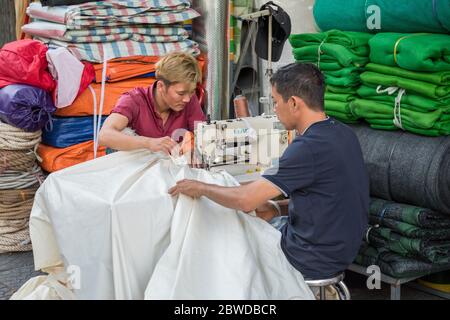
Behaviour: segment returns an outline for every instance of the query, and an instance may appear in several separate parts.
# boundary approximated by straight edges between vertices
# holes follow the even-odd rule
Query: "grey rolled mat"
[[[363,125],[350,125],[356,134],[361,145],[370,180],[370,191],[372,196],[401,203],[406,203],[426,208],[430,208],[446,214],[450,214],[450,136],[436,137],[425,137],[401,131],[389,131],[375,130]]]

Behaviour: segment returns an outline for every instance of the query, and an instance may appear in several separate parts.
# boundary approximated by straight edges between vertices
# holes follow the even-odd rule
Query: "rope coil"
[[[34,201],[34,196],[39,185],[43,182],[44,176],[41,169],[36,162],[36,150],[38,145],[41,140],[41,131],[32,132],[28,132],[7,124],[0,121],[0,253],[5,252],[28,251],[32,250],[31,241],[29,231],[29,219]]]
[[[26,132],[21,129],[12,126],[2,122],[0,122],[0,150],[34,150],[41,140],[41,131],[31,132]]]
[[[29,188],[31,189],[17,190],[0,190],[0,252],[29,251],[32,249],[31,245],[31,241],[29,233],[29,218],[34,200],[34,196],[38,188]]]
[[[30,171],[33,167],[36,160],[36,156],[33,150],[0,150],[0,176],[5,170],[20,171]]]
[[[9,170],[4,171],[0,176],[0,190],[17,189],[24,189],[39,185],[43,182],[44,176],[40,167],[36,163],[33,168],[29,172],[24,172]]]

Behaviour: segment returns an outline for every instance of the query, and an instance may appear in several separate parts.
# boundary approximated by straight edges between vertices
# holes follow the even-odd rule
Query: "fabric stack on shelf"
[[[356,260],[359,263],[367,265],[374,264],[382,266],[390,275],[398,277],[413,277],[417,275],[434,273],[450,268],[449,254],[450,250],[450,216],[438,213],[432,210],[373,198],[371,202],[369,219],[372,226],[368,231],[366,239],[366,244],[362,247]]]
[[[395,132],[375,130],[363,125],[352,125],[361,145],[370,180],[370,189],[372,197],[369,215],[370,225],[356,262],[366,266],[374,264],[380,266],[382,272],[395,277],[408,277],[419,276],[450,269],[450,191],[448,187],[450,179],[450,137],[426,137],[399,131]]]
[[[372,200],[370,211],[370,226],[365,240],[355,262],[363,266],[378,265],[383,273],[399,278],[425,275],[450,269],[449,257],[450,189],[450,67],[450,7],[446,1],[399,0],[394,2],[387,0],[315,0],[313,12],[316,23],[323,32],[337,29],[343,32],[365,32],[375,34],[369,41],[369,60],[360,76],[361,83],[353,100],[348,104],[349,112],[355,120],[368,122],[371,127],[351,125],[360,140],[369,175]]]
[[[188,38],[189,34],[183,27],[183,22],[191,20],[199,15],[196,11],[190,8],[190,2],[186,0],[174,0],[168,1],[160,0],[144,1],[140,0],[126,1],[114,1],[96,1],[70,6],[62,6],[46,7],[39,3],[31,3],[27,10],[27,14],[34,19],[40,19],[22,27],[23,31],[48,44],[50,48],[61,47],[68,48],[78,59],[101,63],[105,58],[109,59],[139,55],[148,56],[161,56],[172,51],[184,51],[199,55],[198,45]]]
[[[106,148],[98,146],[97,138],[101,127],[105,119],[110,113],[121,95],[137,87],[147,87],[155,82],[155,64],[166,52],[181,51],[191,53],[198,58],[200,66],[204,68],[204,60],[200,53],[197,43],[189,39],[192,29],[192,19],[199,16],[188,0],[169,0],[95,1],[53,0],[33,3],[27,8],[27,14],[35,20],[21,28],[24,32],[47,44],[51,52],[62,49],[70,51],[72,57],[87,65],[92,64],[92,79],[90,74],[89,88],[81,93],[70,104],[59,107],[55,113],[52,128],[43,129],[43,140],[38,149],[38,153],[42,159],[41,166],[45,171],[53,172],[106,154]]]
[[[325,77],[326,88],[325,99],[325,110],[327,114],[347,123],[354,123],[358,121],[351,111],[348,103],[356,98],[356,92],[360,84],[360,73],[364,70],[363,68],[369,61],[369,48],[368,41],[373,36],[367,33],[355,32],[344,32],[337,30],[330,30],[322,33],[310,34],[297,34],[291,35],[289,39],[293,49],[293,53],[294,57],[297,62],[307,62],[316,64],[323,73]]]
[[[365,66],[366,71],[360,75],[363,84],[358,90],[358,95],[363,99],[357,99],[350,104],[353,114],[359,118],[364,118],[374,129],[393,130],[401,129],[423,135],[436,136],[450,134],[450,50],[450,35],[436,34],[414,34],[378,33],[369,42],[371,63]]]

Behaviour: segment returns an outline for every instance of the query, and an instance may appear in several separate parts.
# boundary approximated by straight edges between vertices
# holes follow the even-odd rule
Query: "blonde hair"
[[[156,67],[156,79],[164,82],[168,85],[181,82],[187,82],[193,83],[194,86],[201,81],[201,71],[198,63],[196,59],[191,55],[186,53],[178,52],[174,52],[168,54],[164,56],[157,62]]]

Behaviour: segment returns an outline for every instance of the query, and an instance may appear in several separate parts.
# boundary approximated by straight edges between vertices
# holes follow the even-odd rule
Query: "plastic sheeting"
[[[94,108],[97,107],[97,115],[99,112],[101,94],[101,83],[92,83],[91,86],[95,94],[95,101],[94,96],[91,90],[86,90],[77,97],[73,103],[73,104],[67,107],[57,109],[55,115],[64,117],[71,116],[85,116],[94,114]],[[102,113],[104,115],[109,115],[117,102],[121,95],[137,87],[145,87],[149,86],[155,82],[155,78],[134,78],[107,84],[105,85],[104,102]]]
[[[35,267],[39,269],[51,268],[62,264],[78,272],[79,289],[74,289],[77,297],[83,299],[195,299],[312,299],[313,295],[304,281],[302,275],[289,264],[280,248],[281,234],[268,223],[254,216],[223,207],[205,198],[195,199],[182,195],[172,198],[166,191],[180,179],[191,178],[232,187],[238,183],[225,172],[213,173],[198,169],[192,169],[185,165],[176,165],[171,160],[144,150],[131,152],[118,152],[50,175],[38,191],[31,215],[30,228],[34,251]]]
[[[13,84],[0,89],[0,120],[28,132],[33,132],[42,129],[51,119],[51,115],[56,109],[49,93],[39,88],[27,85]]]
[[[91,140],[64,148],[56,148],[42,143],[38,145],[37,152],[39,156],[39,163],[42,169],[48,172],[52,172],[60,170],[94,159],[94,141]],[[96,154],[98,157],[106,155],[106,147],[98,147]]]
[[[63,148],[94,139],[94,117],[67,117],[63,118],[59,117],[55,117],[53,120],[52,130],[44,129],[42,135],[42,143],[59,148]],[[106,117],[102,117],[101,124],[106,120]]]
[[[46,55],[49,65],[50,72],[55,80],[57,80],[57,85],[55,97],[56,97],[55,102],[57,108],[65,107],[72,104],[78,94],[84,69],[84,65],[77,59],[65,48],[56,48],[58,49],[47,51]]]
[[[42,42],[27,39],[6,43],[0,50],[0,88],[10,84],[26,84],[41,88],[50,92],[54,90],[56,83],[47,69],[48,65],[46,58],[47,47]]]

